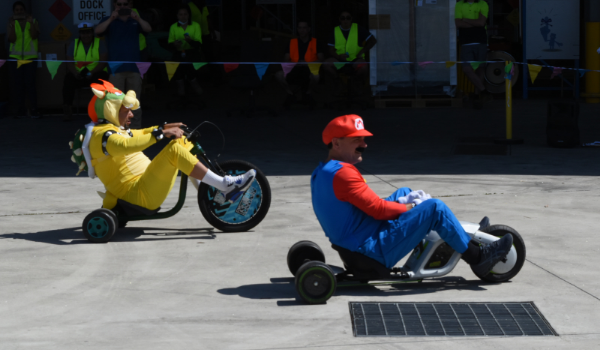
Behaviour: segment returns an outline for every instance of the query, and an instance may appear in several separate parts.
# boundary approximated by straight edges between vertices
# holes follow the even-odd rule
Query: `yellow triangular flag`
[[[457,62],[451,61],[446,61],[446,68],[448,68],[453,67],[456,63]]]
[[[167,71],[169,81],[171,80],[177,69],[180,63],[178,62],[171,62],[165,61],[165,64]]]
[[[528,64],[529,72],[530,78],[531,76],[532,83],[534,83],[538,75],[542,68],[542,66]]]
[[[309,63],[308,66],[310,70],[313,75],[317,76],[319,75],[319,71],[321,64],[322,63]]]
[[[33,62],[30,60],[18,60],[17,63],[17,69],[21,67],[21,65],[27,64]]]

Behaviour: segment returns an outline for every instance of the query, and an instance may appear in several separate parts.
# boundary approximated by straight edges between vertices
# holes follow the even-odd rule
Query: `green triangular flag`
[[[472,62],[470,63],[473,69],[473,70],[477,70],[482,63],[485,63],[481,61],[475,61],[477,62]]]
[[[511,71],[513,67],[513,62],[511,61],[509,61],[509,63],[505,65],[505,73],[506,75],[510,75],[511,73]]]
[[[207,64],[209,63],[206,62],[194,62],[193,65],[194,69],[197,70]]]
[[[58,69],[62,62],[63,61],[46,61],[47,68],[51,75],[51,78],[54,79],[54,78],[57,73]]]
[[[337,70],[338,68],[338,70],[342,68],[345,64],[341,62],[334,62],[334,64],[336,68]]]

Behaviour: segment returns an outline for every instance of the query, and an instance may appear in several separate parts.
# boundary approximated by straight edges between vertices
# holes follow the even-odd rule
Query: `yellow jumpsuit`
[[[126,131],[108,123],[95,126],[90,141],[90,151],[95,172],[105,186],[107,191],[103,203],[104,208],[111,209],[115,207],[118,199],[152,210],[157,209],[164,201],[174,184],[179,169],[188,176],[198,161],[190,152],[192,145],[185,137],[171,141],[152,161],[141,151],[156,143],[156,138],[151,133],[157,126],[139,130],[131,130],[132,137]],[[109,155],[103,153],[102,142],[103,136],[108,130],[117,133],[108,137],[105,148]]]

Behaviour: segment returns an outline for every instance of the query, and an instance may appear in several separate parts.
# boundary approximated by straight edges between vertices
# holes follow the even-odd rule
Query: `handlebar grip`
[[[185,126],[182,125],[178,127],[183,130],[183,132],[187,139],[188,138],[189,138],[191,133],[189,129]]]

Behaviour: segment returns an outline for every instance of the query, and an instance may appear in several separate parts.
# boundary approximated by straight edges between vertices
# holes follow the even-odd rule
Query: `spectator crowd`
[[[144,20],[134,5],[134,0],[112,0],[113,11],[96,25],[84,22],[77,24],[78,36],[66,47],[67,69],[62,88],[62,96],[65,122],[72,119],[74,102],[77,91],[100,79],[107,80],[123,91],[134,90],[138,99],[142,98],[142,75],[136,62],[146,62],[149,58],[149,51],[153,52],[152,56],[162,57],[162,61],[183,62],[171,76],[175,95],[182,99],[189,98],[200,100],[203,91],[199,81],[197,69],[189,62],[211,62],[217,60],[212,49],[215,38],[205,0],[192,0],[179,6],[176,13],[177,21],[170,25],[166,39],[167,47],[156,45],[157,37],[152,35],[152,20]],[[331,78],[338,90],[336,94],[341,95],[345,88],[350,96],[354,89],[360,90],[369,74],[368,53],[378,42],[365,26],[356,23],[350,11],[342,11],[339,15],[339,24],[333,28],[326,43],[320,42],[312,35],[309,21],[297,20],[297,36],[289,41],[282,59],[282,68],[274,73],[275,79],[287,95],[283,105],[288,110],[292,104],[301,103],[314,107],[316,102],[314,98],[315,90],[321,79],[320,71]],[[15,1],[8,25],[7,35],[10,48],[8,66],[11,83],[13,111],[15,117],[40,118],[40,113],[37,107],[35,63],[23,64],[23,62],[35,62],[38,58],[39,22],[29,13],[23,1]],[[461,32],[462,38],[461,59],[471,61],[485,61],[487,35],[485,27],[488,13],[487,2],[478,0],[460,0],[456,6],[456,26]],[[477,88],[480,101],[489,97],[482,82],[483,64],[475,71],[468,64],[463,66],[464,72]],[[134,112],[132,128],[142,128],[142,107]],[[352,76],[356,86],[342,83],[342,78]],[[158,13],[149,12],[146,17],[161,17]],[[320,64],[311,65],[312,61]]]

